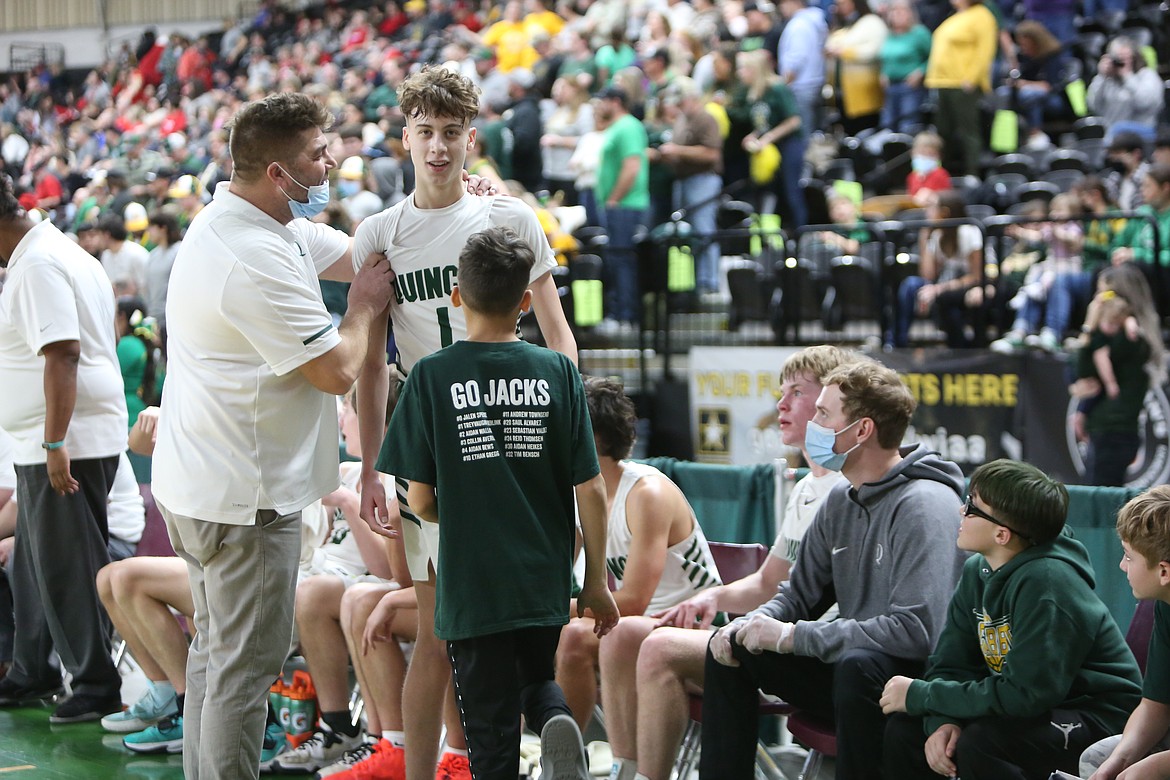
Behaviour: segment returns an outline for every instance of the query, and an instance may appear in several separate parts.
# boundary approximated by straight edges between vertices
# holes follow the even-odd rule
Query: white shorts
[[[312,568],[303,568],[298,570],[297,585],[309,577],[325,575],[336,577],[342,581],[345,590],[352,586],[361,583],[391,584],[393,582],[368,573],[355,575],[341,570],[316,570]]]
[[[439,524],[421,520],[421,525],[403,517],[402,524],[402,539],[409,572],[413,581],[426,583],[431,577],[431,569],[437,572],[438,564]]]

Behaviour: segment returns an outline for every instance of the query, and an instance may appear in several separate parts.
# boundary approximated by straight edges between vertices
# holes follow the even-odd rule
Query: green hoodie
[[[1053,542],[1028,548],[994,572],[981,554],[968,559],[948,609],[947,622],[929,663],[926,679],[913,681],[907,692],[907,713],[925,717],[924,729],[928,735],[945,723],[962,723],[986,717],[1035,717],[1060,708],[1096,717],[1107,731],[1120,733],[1140,697],[1140,674],[1133,656],[1112,616],[1093,590],[1094,580],[1087,552],[1067,527]]]
[[[1170,266],[1170,206],[1159,211],[1147,204],[1138,208],[1137,212],[1151,215],[1156,221],[1159,240],[1158,253],[1160,258],[1155,262],[1154,251],[1154,226],[1147,219],[1129,219],[1115,241],[1115,246],[1127,246],[1133,248],[1133,261],[1139,263],[1152,264],[1164,267]]]

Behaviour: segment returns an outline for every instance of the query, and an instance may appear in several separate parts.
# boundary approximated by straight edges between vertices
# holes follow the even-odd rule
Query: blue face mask
[[[282,166],[277,166],[296,184],[306,190],[308,197],[308,202],[301,202],[292,198],[281,188],[282,193],[288,197],[290,209],[294,218],[302,218],[311,219],[324,211],[330,201],[330,192],[328,180],[318,185],[310,186],[303,185],[293,177]]]
[[[860,445],[860,441],[844,453],[836,453],[834,449],[836,437],[859,423],[860,419],[836,432],[831,429],[811,421],[807,423],[806,429],[805,448],[810,460],[823,468],[833,471],[840,471],[843,467],[849,454]]]
[[[359,193],[361,189],[360,181],[343,179],[338,182],[337,186],[338,192],[343,198],[351,197]]]
[[[912,170],[920,175],[924,175],[930,173],[940,165],[937,159],[921,156],[914,156],[911,160]]]

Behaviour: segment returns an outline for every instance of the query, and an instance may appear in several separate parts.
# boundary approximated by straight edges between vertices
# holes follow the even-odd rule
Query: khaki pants
[[[184,775],[189,780],[234,780],[257,777],[266,718],[267,691],[280,671],[290,648],[294,619],[294,600],[300,544],[300,512],[282,516],[269,509],[257,512],[255,525],[235,526],[175,515],[160,505],[175,552],[187,562],[195,611],[196,633],[188,655],[184,717]]]

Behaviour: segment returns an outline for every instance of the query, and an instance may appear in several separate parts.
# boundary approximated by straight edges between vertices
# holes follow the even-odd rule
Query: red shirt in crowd
[[[919,190],[925,189],[936,192],[946,191],[952,189],[951,177],[945,169],[938,167],[928,173],[924,176],[915,171],[911,172],[907,178],[907,189],[910,196],[915,196]]]

